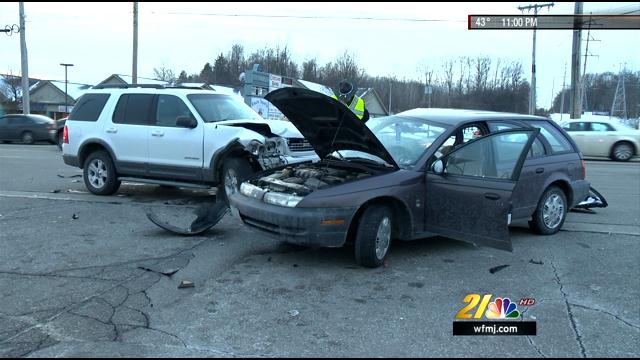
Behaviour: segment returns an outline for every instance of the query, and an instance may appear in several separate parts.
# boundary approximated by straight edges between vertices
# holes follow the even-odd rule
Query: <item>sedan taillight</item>
[[[63,143],[68,144],[69,142],[68,133],[68,129],[67,125],[65,125],[63,131]]]
[[[583,160],[581,161],[582,165],[582,179],[586,179],[586,164],[585,160]]]

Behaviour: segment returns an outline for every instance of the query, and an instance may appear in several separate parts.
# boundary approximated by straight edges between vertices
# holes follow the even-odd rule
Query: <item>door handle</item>
[[[542,174],[544,172],[544,168],[538,168],[535,170],[536,174]]]
[[[117,133],[117,128],[107,128],[106,131],[106,133]]]
[[[497,200],[501,198],[500,197],[498,194],[492,193],[485,193],[484,196],[487,199],[493,200]]]
[[[152,131],[152,136],[159,137],[160,137],[164,136],[164,132],[156,130],[157,131]]]

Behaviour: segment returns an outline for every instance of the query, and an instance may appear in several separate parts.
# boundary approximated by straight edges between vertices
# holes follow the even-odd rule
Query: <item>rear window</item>
[[[156,122],[152,113],[152,107],[154,95],[150,94],[125,94],[120,97],[113,115],[113,122],[115,123],[141,125],[149,125]]]
[[[540,132],[545,138],[551,147],[551,150],[553,154],[568,152],[573,151],[572,146],[562,133],[550,123],[542,121],[531,121],[530,124],[540,129]]]
[[[97,121],[106,103],[110,96],[109,94],[83,94],[74,107],[68,119],[68,120],[83,121],[90,121],[94,122]]]

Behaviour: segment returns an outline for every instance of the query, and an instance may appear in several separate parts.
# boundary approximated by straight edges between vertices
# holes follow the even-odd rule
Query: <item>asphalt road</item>
[[[185,237],[169,234],[148,221],[144,211],[150,208],[176,220],[189,222],[185,214],[209,194],[205,191],[169,189],[151,185],[124,184],[117,196],[100,197],[87,194],[78,169],[64,165],[55,145],[0,145],[0,356],[56,357],[61,356],[310,356],[327,357],[346,356],[553,357],[640,356],[640,162],[587,161],[587,177],[608,200],[610,207],[590,213],[569,212],[563,231],[551,237],[534,236],[524,225],[511,228],[514,251],[510,253],[440,238],[393,244],[386,268],[366,269],[355,266],[352,248],[314,250],[290,246],[252,233],[230,216],[201,236]],[[518,307],[524,320],[537,322],[537,336],[452,336],[453,316],[466,305],[462,299],[471,292],[515,299],[535,298],[535,305]],[[178,289],[181,280],[193,281],[195,288]],[[493,273],[488,270],[503,265],[510,265]]]

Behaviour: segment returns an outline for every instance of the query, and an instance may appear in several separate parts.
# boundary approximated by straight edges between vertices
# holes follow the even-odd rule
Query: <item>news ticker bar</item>
[[[510,335],[533,336],[537,335],[537,326],[535,321],[453,321],[453,335],[491,335],[506,336]]]
[[[565,29],[576,30],[581,29],[586,30],[590,29],[595,30],[640,30],[640,15],[588,15],[479,15],[468,15],[468,30],[534,30],[560,30]]]

